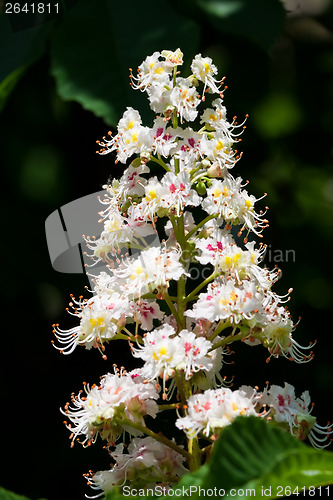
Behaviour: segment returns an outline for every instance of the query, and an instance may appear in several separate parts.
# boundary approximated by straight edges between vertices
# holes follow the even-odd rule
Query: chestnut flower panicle
[[[128,106],[119,121],[116,131],[99,141],[99,155],[113,155],[115,161],[125,165],[121,179],[110,178],[100,199],[102,209],[100,213],[101,232],[99,237],[84,237],[93,265],[104,262],[103,270],[95,275],[89,272],[92,284],[92,298],[72,297],[68,311],[78,323],[67,331],[54,324],[55,348],[68,355],[80,346],[100,351],[105,362],[108,344],[125,341],[132,357],[141,366],[129,372],[116,368],[102,377],[99,385],[87,385],[63,408],[72,443],[77,440],[87,447],[99,437],[106,442],[113,464],[111,469],[88,474],[88,481],[92,488],[106,492],[128,483],[144,488],[158,483],[170,488],[188,470],[195,471],[212,448],[222,429],[233,422],[237,416],[254,416],[273,422],[298,439],[308,439],[312,445],[323,449],[328,445],[333,431],[330,425],[320,426],[313,415],[308,391],[297,397],[291,384],[267,386],[263,391],[243,384],[238,390],[233,388],[233,379],[223,373],[234,353],[230,346],[240,340],[247,346],[262,345],[268,352],[267,361],[283,357],[301,364],[313,358],[312,344],[303,348],[293,337],[296,326],[286,305],[290,298],[291,289],[284,295],[275,294],[274,285],[281,275],[279,268],[268,269],[263,264],[266,245],[255,243],[269,223],[266,218],[267,207],[259,208],[264,195],[258,198],[247,191],[248,182],[231,174],[242,156],[238,148],[248,115],[239,123],[236,116],[229,122],[224,101],[224,78],[217,79],[218,71],[211,58],[196,54],[190,66],[191,74],[181,74],[179,70],[183,63],[183,54],[179,49],[154,52],[141,63],[136,74],[130,69],[131,87],[146,93],[154,117],[149,127],[144,125],[139,112]],[[167,415],[173,410],[176,414],[167,429],[171,431],[174,421],[177,440],[157,431],[160,413]],[[193,271],[199,272],[197,281],[193,277]]]

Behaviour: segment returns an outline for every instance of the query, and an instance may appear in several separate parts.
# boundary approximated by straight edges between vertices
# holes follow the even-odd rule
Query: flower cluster
[[[169,484],[177,482],[182,475],[187,471],[183,464],[185,460],[185,457],[163,444],[150,437],[144,438],[134,438],[129,445],[125,454],[123,443],[118,444],[114,451],[110,453],[110,457],[115,463],[111,470],[99,471],[90,478],[88,474],[89,482],[93,489],[102,490],[105,492],[110,491],[116,486],[123,486],[127,483],[130,483],[131,487],[142,487],[146,488],[167,480]]]
[[[111,469],[88,476],[92,488],[107,491],[128,481],[141,485],[176,482],[187,470],[196,470],[201,464],[200,446],[212,447],[221,429],[240,415],[253,415],[276,423],[301,440],[307,437],[314,446],[325,447],[332,429],[318,425],[311,411],[308,392],[296,399],[294,388],[286,383],[284,388],[273,385],[263,391],[246,386],[233,390],[221,372],[232,343],[242,341],[249,346],[262,345],[268,352],[268,360],[282,356],[302,364],[313,358],[312,345],[303,347],[292,337],[296,326],[286,306],[291,290],[283,296],[276,294],[272,287],[281,274],[278,269],[269,270],[262,265],[266,246],[255,242],[267,225],[266,209],[257,208],[260,199],[247,192],[247,182],[232,176],[232,170],[242,156],[237,149],[246,119],[239,124],[236,117],[228,121],[223,99],[224,79],[217,80],[217,69],[210,58],[196,55],[191,64],[191,75],[183,77],[177,69],[183,64],[183,55],[178,48],[175,52],[166,50],[147,57],[131,77],[132,88],[146,93],[155,118],[150,126],[143,125],[139,112],[131,107],[127,108],[118,124],[116,133],[98,141],[101,155],[112,154],[116,161],[125,164],[121,179],[113,179],[106,185],[100,215],[103,228],[99,237],[85,237],[93,264],[102,260],[107,264],[106,270],[93,277],[94,288],[90,299],[72,297],[68,311],[77,319],[77,325],[65,331],[55,324],[56,347],[68,355],[79,346],[99,349],[106,361],[106,344],[120,340],[128,342],[132,357],[141,361],[141,367],[131,372],[116,369],[102,377],[100,384],[86,387],[65,406],[66,424],[71,431],[71,438],[89,446],[99,436],[107,442],[113,464]],[[149,428],[149,419],[157,419],[159,412],[176,410],[175,427],[183,431],[183,440],[171,439]],[[210,274],[197,283],[191,283],[191,269],[207,266]]]
[[[96,441],[98,435],[112,445],[124,430],[133,435],[139,435],[143,433],[135,425],[144,423],[143,416],[148,415],[155,417],[158,411],[157,399],[158,393],[154,385],[146,382],[138,372],[130,373],[116,373],[112,374],[108,373],[102,378],[99,386],[89,387],[86,383],[84,392],[80,392],[77,397],[72,397],[72,407],[68,402],[63,413],[72,421],[68,426],[71,430],[72,441],[82,434],[84,438],[81,444],[88,445]]]

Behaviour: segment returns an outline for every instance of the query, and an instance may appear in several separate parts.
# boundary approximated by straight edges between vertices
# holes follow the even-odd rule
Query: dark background
[[[112,127],[76,102],[63,100],[50,70],[50,56],[47,51],[29,66],[8,97],[0,118],[2,181],[2,221],[1,230],[3,255],[1,332],[2,336],[1,435],[2,461],[0,485],[35,499],[79,499],[90,493],[81,475],[87,471],[108,468],[108,458],[100,443],[86,450],[77,445],[72,450],[59,410],[69,398],[71,392],[80,390],[83,379],[94,383],[109,369],[112,362],[126,363],[126,355],[113,345],[108,348],[109,364],[102,361],[98,352],[78,349],[70,356],[61,356],[51,345],[53,322],[68,328],[74,324],[65,312],[70,293],[80,295],[86,282],[85,275],[60,274],[52,269],[45,240],[44,223],[49,214],[64,204],[100,189],[110,175],[119,174],[111,156],[101,157],[95,154],[96,142]],[[273,384],[293,383],[299,394],[308,388],[315,404],[313,412],[323,425],[332,417],[332,304],[333,300],[332,261],[333,172],[332,167],[333,97],[333,8],[331,2],[309,0],[305,2],[289,2],[289,12],[274,43],[265,48],[249,37],[216,29],[218,21],[194,15],[194,22],[200,26],[200,35],[195,38],[196,52],[211,56],[229,85],[225,98],[229,117],[250,114],[242,145],[244,156],[236,168],[242,177],[250,180],[249,191],[257,196],[268,193],[264,203],[269,206],[270,227],[263,234],[271,252],[295,250],[295,261],[278,262],[284,274],[274,290],[282,294],[293,287],[290,309],[295,320],[303,317],[293,337],[303,346],[316,339],[315,357],[309,364],[297,365],[281,358],[266,364],[267,352],[261,347],[236,346],[235,366],[226,368],[226,375],[236,375],[235,385],[252,384],[262,387],[267,379]],[[128,28],[126,19],[119,19],[132,44],[139,44],[143,29],[154,37],[153,26],[139,25],[136,31]],[[160,46],[158,36],[155,48],[137,60],[137,52],[133,58],[133,67],[155,50],[176,49],[171,28],[169,45]],[[105,56],[105,68],[112,73],[113,51],[101,46]],[[122,102],[123,96],[110,88],[110,102]],[[258,19],[257,31],[264,29],[263,20]],[[188,63],[194,54],[187,55],[184,48],[184,56]],[[273,267],[273,259],[266,258],[265,263]],[[182,2],[183,14],[189,6]],[[184,45],[189,46],[191,41],[184,39]]]

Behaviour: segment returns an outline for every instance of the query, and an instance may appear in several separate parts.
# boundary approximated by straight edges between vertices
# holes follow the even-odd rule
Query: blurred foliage
[[[21,495],[17,495],[14,493],[5,489],[0,487],[0,500],[30,500],[26,497]]]
[[[156,50],[182,48],[188,65],[196,52],[211,56],[230,88],[224,95],[229,116],[250,114],[243,140],[244,157],[234,174],[250,180],[249,191],[258,196],[268,192],[261,206],[268,205],[270,226],[265,232],[263,241],[269,245],[264,263],[271,267],[277,263],[283,271],[282,279],[276,286],[276,292],[285,293],[291,285],[294,289],[289,307],[294,317],[303,316],[294,336],[302,345],[317,339],[316,356],[310,365],[297,366],[283,359],[265,363],[266,353],[261,347],[236,346],[235,366],[227,368],[237,384],[263,385],[266,379],[277,385],[289,380],[300,392],[308,388],[316,405],[314,412],[323,424],[330,416],[326,402],[332,398],[332,384],[330,318],[333,302],[331,254],[333,234],[333,171],[332,167],[333,99],[333,2],[283,0],[288,13],[285,18],[280,0],[226,0],[214,1],[166,0],[161,4],[100,0],[98,4],[84,0],[63,0],[58,17],[0,15],[0,118],[3,214],[2,228],[4,257],[3,291],[3,401],[9,410],[4,412],[3,429],[8,429],[8,420],[24,419],[21,428],[11,423],[11,432],[4,433],[3,448],[13,457],[13,447],[24,467],[20,468],[20,483],[17,487],[17,469],[8,459],[1,469],[0,484],[35,499],[43,496],[51,500],[83,497],[87,489],[81,474],[93,466],[95,470],[107,468],[108,457],[96,446],[84,451],[77,446],[71,451],[58,409],[85,379],[96,382],[103,369],[98,353],[81,351],[64,358],[50,346],[51,324],[56,321],[66,328],[74,324],[64,311],[70,291],[79,295],[86,283],[84,275],[62,275],[54,272],[49,262],[44,233],[44,221],[51,212],[76,198],[99,190],[111,173],[118,176],[122,167],[113,165],[112,158],[95,156],[95,144],[119,118],[126,106],[136,106],[145,117],[146,103],[141,93],[131,91],[128,81],[128,67],[135,68],[146,56]],[[294,251],[285,262],[274,262],[276,249],[283,252]],[[129,362],[114,344],[113,357],[120,365]]]
[[[253,41],[265,49],[269,48],[281,32],[284,20],[284,10],[279,0],[241,0],[234,2],[229,0],[189,1],[164,3],[162,16],[156,11],[156,2],[149,0],[145,1],[144,6],[137,2],[115,2],[111,0],[99,0],[97,8],[92,8],[91,0],[80,0],[72,9],[60,10],[62,21],[55,25],[53,19],[48,22],[45,13],[7,14],[0,17],[0,28],[2,47],[0,55],[4,64],[0,76],[3,80],[3,85],[0,89],[0,107],[23,72],[22,69],[39,58],[48,47],[45,43],[48,36],[50,44],[51,74],[55,77],[59,94],[64,100],[76,100],[86,109],[92,111],[110,125],[115,126],[125,107],[134,104],[137,100],[132,92],[128,92],[127,78],[129,66],[138,65],[146,56],[159,48],[169,46],[170,42],[175,46],[181,46],[188,58],[193,57],[199,45],[200,23],[204,15],[217,32],[238,34]],[[170,20],[176,28],[170,38]],[[140,29],[140,43],[135,42],[135,35]],[[256,29],[259,22],[261,29]]]

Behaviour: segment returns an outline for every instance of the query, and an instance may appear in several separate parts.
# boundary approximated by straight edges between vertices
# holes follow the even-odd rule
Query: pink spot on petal
[[[221,252],[223,249],[223,244],[219,241],[217,241],[217,247]]]
[[[284,406],[285,404],[285,400],[282,394],[281,394],[277,396],[279,406]]]
[[[192,344],[188,342],[186,342],[184,348],[185,348],[185,352],[186,354],[191,350],[192,346]]]

